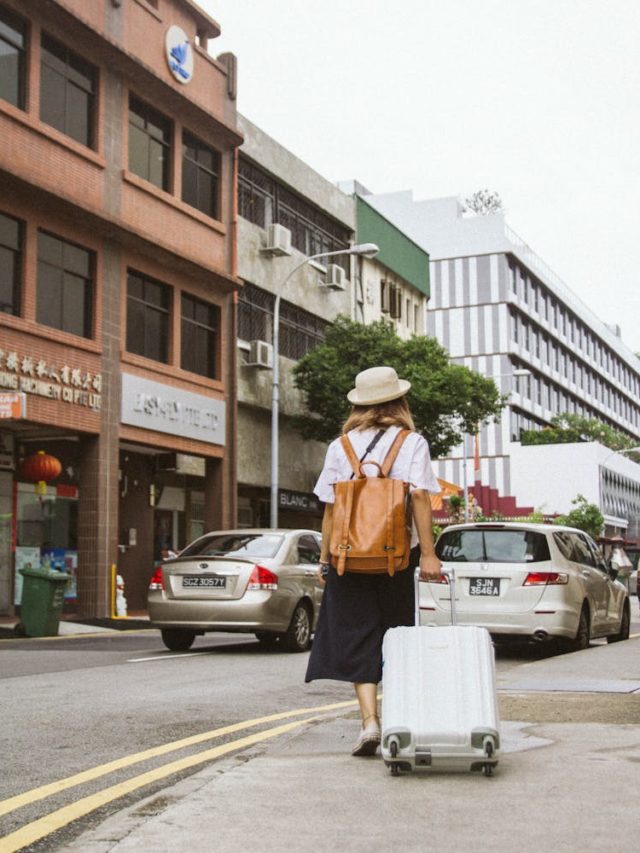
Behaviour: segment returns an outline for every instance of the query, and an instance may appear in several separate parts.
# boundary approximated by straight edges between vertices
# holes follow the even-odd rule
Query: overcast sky
[[[332,182],[354,177],[375,193],[411,189],[416,199],[456,195],[464,197],[481,188],[496,190],[502,196],[509,224],[604,322],[620,324],[625,344],[640,353],[640,244],[638,221],[640,209],[640,3],[631,0],[352,0],[197,0],[222,27],[222,36],[210,45],[214,55],[231,50],[239,57],[239,111]]]

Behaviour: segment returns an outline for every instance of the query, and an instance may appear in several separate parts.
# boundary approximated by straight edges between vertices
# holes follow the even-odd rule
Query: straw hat
[[[347,395],[348,400],[354,405],[360,405],[364,406],[384,403],[404,396],[411,387],[411,382],[399,379],[396,372],[392,367],[381,366],[367,369],[356,375],[355,386]]]

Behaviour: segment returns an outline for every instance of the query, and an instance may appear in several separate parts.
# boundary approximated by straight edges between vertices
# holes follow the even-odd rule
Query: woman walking
[[[342,428],[368,476],[377,476],[377,466],[365,467],[367,462],[381,464],[400,430],[410,430],[389,472],[390,477],[410,484],[413,524],[409,567],[392,575],[386,573],[366,574],[347,571],[340,575],[331,564],[329,550],[332,526],[335,482],[349,479],[354,472],[339,438],[330,445],[314,492],[325,505],[322,527],[321,573],[327,583],[306,675],[307,683],[318,678],[353,682],[360,709],[363,727],[351,754],[357,756],[374,755],[380,742],[380,725],[377,708],[377,686],[382,676],[382,640],[387,628],[414,624],[415,602],[413,571],[419,566],[421,580],[440,578],[441,563],[435,554],[431,523],[430,494],[440,491],[432,466],[427,442],[415,429],[406,398],[411,383],[400,379],[392,367],[374,367],[357,374],[355,387],[347,396],[354,407]]]

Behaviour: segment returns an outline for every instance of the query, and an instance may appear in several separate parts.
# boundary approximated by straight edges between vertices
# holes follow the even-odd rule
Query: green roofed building
[[[355,304],[355,319],[367,323],[385,317],[391,320],[400,336],[406,338],[414,334],[422,335],[426,334],[426,317],[427,303],[430,297],[429,254],[396,225],[387,219],[366,200],[366,191],[354,181],[351,186],[355,200],[357,236],[357,243],[373,242],[379,246],[379,254],[372,260],[363,260],[356,289]]]

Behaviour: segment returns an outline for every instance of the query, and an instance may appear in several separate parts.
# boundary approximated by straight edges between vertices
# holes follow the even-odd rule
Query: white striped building
[[[366,200],[428,250],[431,260],[431,299],[429,303],[427,331],[443,344],[455,361],[495,379],[503,394],[509,394],[509,403],[498,422],[483,427],[480,434],[481,482],[497,489],[502,496],[514,495],[510,466],[511,445],[518,440],[522,429],[541,428],[557,413],[576,413],[602,420],[640,442],[640,360],[621,342],[618,329],[607,328],[562,282],[506,224],[503,213],[466,217],[458,198],[415,201],[411,192],[367,196]],[[620,490],[624,491],[628,517],[640,515],[640,482],[620,483],[603,471],[601,505],[606,514],[620,516]],[[438,476],[461,485],[464,481],[463,448],[458,447],[449,458],[437,461]],[[468,483],[475,479],[470,460],[467,464]],[[469,437],[466,456],[471,457],[474,451]],[[530,375],[514,375],[514,370],[528,370]],[[608,481],[612,492],[606,495]]]

